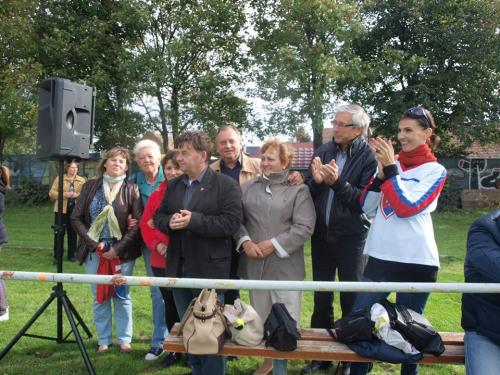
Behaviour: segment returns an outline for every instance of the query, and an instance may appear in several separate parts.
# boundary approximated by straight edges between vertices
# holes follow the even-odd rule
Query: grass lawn
[[[149,347],[151,331],[151,305],[148,288],[133,287],[134,338],[133,343],[134,351],[128,355],[119,353],[116,345],[105,355],[96,354],[97,343],[92,318],[92,299],[88,284],[67,284],[63,287],[95,336],[90,339],[84,338],[87,350],[98,374],[186,374],[190,371],[181,365],[162,370],[158,362],[146,362],[143,358]],[[0,255],[0,270],[15,270],[56,272],[52,262],[53,233],[51,228],[54,218],[51,206],[25,208],[8,206],[5,215],[5,220],[10,239]],[[23,337],[0,363],[0,375],[29,374],[87,374],[76,343],[60,344],[47,340]],[[476,211],[458,211],[438,214],[434,216],[435,229],[442,265],[439,277],[440,282],[463,282],[463,264],[467,231],[473,220],[486,212]],[[35,282],[7,281],[10,309],[10,321],[0,323],[0,351],[9,342],[48,297],[53,285]],[[437,329],[443,331],[460,331],[460,294],[435,293],[431,296],[425,314]],[[54,336],[56,332],[56,304],[53,303],[31,328],[29,333]],[[257,359],[244,358],[229,362],[229,374],[241,375],[251,374],[259,364]],[[423,366],[420,374],[465,374],[463,366]],[[303,294],[302,326],[308,326],[312,310],[312,292],[307,292]],[[374,367],[373,374],[400,373],[397,365],[379,364]],[[64,273],[84,273],[83,268],[77,264],[64,261]],[[289,374],[299,374],[304,362],[294,361],[289,364]],[[135,275],[145,275],[143,262],[141,258],[136,261]],[[306,248],[307,278],[311,279],[310,249]],[[335,312],[340,310],[336,301]],[[69,324],[65,321],[66,332]]]

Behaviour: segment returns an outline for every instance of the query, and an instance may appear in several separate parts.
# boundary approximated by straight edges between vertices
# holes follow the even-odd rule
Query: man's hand
[[[312,162],[311,165],[311,173],[314,180],[317,184],[321,184],[323,181],[323,175],[321,171],[322,164],[320,159],[319,157],[315,157]]]
[[[266,240],[259,242],[257,245],[259,248],[262,254],[262,257],[266,257],[268,256],[275,251],[274,245],[272,244],[271,240]]]
[[[326,164],[321,167],[321,171],[323,176],[323,180],[326,184],[331,185],[335,183],[337,181],[339,173],[339,169],[335,161],[336,160],[332,160],[327,164]]]
[[[259,247],[253,241],[249,240],[246,240],[242,245],[246,255],[249,257],[254,258],[260,258],[262,257],[262,253]]]
[[[173,215],[172,215],[171,219],[169,223],[170,228],[174,230],[180,230],[184,229],[189,225],[192,215],[191,211],[185,210],[180,210],[180,212]]]
[[[288,177],[288,181],[290,185],[300,185],[304,183],[304,179],[301,173],[297,171],[294,171],[290,173]]]

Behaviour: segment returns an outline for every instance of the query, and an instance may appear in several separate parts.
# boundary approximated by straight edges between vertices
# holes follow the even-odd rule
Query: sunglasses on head
[[[425,108],[424,108],[420,106],[416,106],[409,109],[405,112],[405,115],[408,115],[413,116],[419,118],[423,118],[425,119],[427,124],[426,128],[432,128],[432,123],[429,118],[426,112]]]

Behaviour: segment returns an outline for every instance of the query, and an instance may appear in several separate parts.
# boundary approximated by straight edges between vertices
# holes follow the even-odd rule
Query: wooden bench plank
[[[274,349],[265,347],[264,342],[257,346],[251,347],[240,346],[228,339],[219,355],[237,356],[264,357],[295,360],[325,360],[359,362],[371,362],[375,360],[360,356],[353,352],[344,344],[333,340],[324,329],[301,329],[302,336],[298,343],[297,350],[290,352],[281,352]],[[442,335],[448,342],[445,341],[445,351],[441,356],[437,357],[426,354],[419,363],[424,364],[437,364],[441,363],[452,364],[464,364],[464,354],[463,341],[459,340],[464,335],[460,333],[443,333]],[[185,352],[182,336],[177,336],[178,324],[172,330],[171,334],[166,339],[164,345],[164,349],[168,351],[179,352]]]

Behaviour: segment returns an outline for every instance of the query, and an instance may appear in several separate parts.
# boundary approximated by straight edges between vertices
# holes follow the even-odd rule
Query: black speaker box
[[[92,132],[94,121],[96,90],[92,87],[70,81],[63,78],[50,78],[41,82],[39,86],[39,101],[37,142],[36,153],[38,158],[46,159],[55,158],[80,158],[85,159],[89,158],[89,150],[92,139]]]

